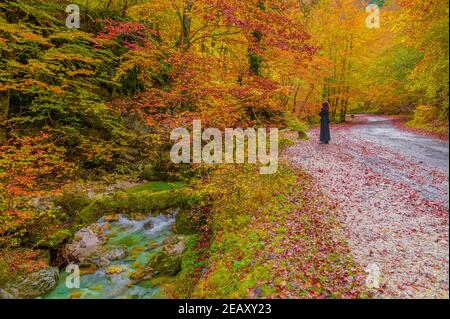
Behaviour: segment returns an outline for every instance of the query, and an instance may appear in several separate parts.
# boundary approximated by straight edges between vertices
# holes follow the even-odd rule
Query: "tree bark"
[[[261,76],[260,67],[262,63],[262,59],[255,51],[250,48],[249,47],[248,52],[249,74],[253,76]],[[257,46],[261,43],[263,35],[258,31],[254,30],[256,31],[251,32],[254,39],[255,46]],[[265,1],[262,0],[258,1],[257,6],[260,10],[265,11],[265,7],[264,2]]]
[[[5,143],[7,140],[7,131],[6,122],[8,119],[9,111],[10,95],[8,91],[4,92],[0,92],[0,145]]]
[[[296,114],[297,110],[297,99],[300,86],[300,84],[298,84],[295,89],[295,92],[293,98],[293,108],[292,110],[293,114]]]
[[[187,52],[190,48],[191,26],[191,13],[193,5],[193,0],[185,1],[185,5],[183,11],[182,20],[181,18],[182,25],[181,32],[180,43],[183,49],[183,51]]]
[[[0,145],[4,144],[7,140],[8,136],[7,121],[9,117],[10,109],[10,90],[0,91]],[[0,50],[0,58],[12,60],[16,59],[15,58],[15,50],[8,51],[4,50]]]

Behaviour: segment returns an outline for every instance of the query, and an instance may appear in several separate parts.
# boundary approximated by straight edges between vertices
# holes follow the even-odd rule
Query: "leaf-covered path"
[[[375,297],[386,298],[449,298],[449,242],[448,187],[448,142],[427,138],[399,129],[381,117],[358,116],[353,124],[337,125],[332,127],[332,141],[330,145],[318,145],[318,129],[310,130],[310,141],[300,141],[285,154],[291,163],[299,166],[310,173],[324,193],[336,201],[338,205],[338,216],[354,258],[364,269],[378,267],[381,273],[379,288],[372,291]]]

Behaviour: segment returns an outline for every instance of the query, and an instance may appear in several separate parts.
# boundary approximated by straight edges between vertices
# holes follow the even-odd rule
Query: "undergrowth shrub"
[[[415,108],[413,115],[413,119],[407,123],[409,127],[423,129],[429,132],[441,134],[448,134],[448,118],[444,118],[437,108],[433,106],[429,105],[421,105]]]

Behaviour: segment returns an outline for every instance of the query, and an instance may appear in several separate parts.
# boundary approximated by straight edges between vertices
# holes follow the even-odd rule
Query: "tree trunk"
[[[6,121],[8,120],[10,97],[10,95],[8,91],[4,92],[0,92],[0,145],[5,143],[7,140],[7,132]]]
[[[249,75],[256,76],[261,76],[261,72],[260,68],[262,63],[262,59],[252,48],[248,48]],[[263,35],[258,31],[253,31],[252,35],[254,39],[255,46],[258,46],[262,40]],[[258,1],[257,5],[260,10],[265,11],[265,7],[264,2],[265,1],[262,0]]]
[[[348,98],[349,92],[349,87],[347,84],[346,89],[346,94],[345,101],[343,106],[342,117],[342,122],[345,122],[346,115],[348,107],[349,97]]]
[[[0,91],[0,145],[4,144],[7,140],[8,134],[7,125],[7,121],[9,116],[10,108],[10,90]],[[15,50],[8,51],[4,50],[0,50],[0,58],[11,60],[15,60]]]
[[[293,106],[292,113],[295,114],[296,114],[298,110],[297,109],[297,99],[300,86],[300,84],[298,84],[295,89],[295,91],[293,99]]]
[[[183,49],[183,51],[187,52],[190,48],[191,25],[191,13],[193,5],[193,2],[194,1],[190,0],[185,2],[185,4],[182,17],[182,26],[180,43]]]
[[[122,9],[122,17],[125,17],[128,9],[129,3],[129,2],[130,1],[126,0]]]

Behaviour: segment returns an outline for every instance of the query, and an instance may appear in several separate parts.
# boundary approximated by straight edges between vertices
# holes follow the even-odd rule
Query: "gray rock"
[[[187,238],[188,237],[179,235],[179,236],[174,237],[175,239],[174,241],[169,243],[164,246],[162,250],[169,255],[180,255],[184,252],[186,245]]]
[[[96,255],[85,258],[81,262],[80,260],[81,266],[88,266],[89,264],[93,264],[97,266],[98,267],[106,267],[110,265],[111,261],[108,259],[101,256]]]
[[[0,297],[8,299],[26,299],[38,297],[44,295],[54,289],[57,285],[59,277],[59,273],[58,268],[54,267],[48,267],[50,268],[41,269],[31,273],[21,278],[17,278],[16,281],[8,284],[0,290]]]
[[[82,263],[90,256],[98,250],[100,245],[102,244],[102,240],[96,232],[90,227],[79,230],[75,235],[75,239],[71,243],[67,244],[65,248],[66,254],[70,260],[74,260]]]
[[[105,252],[101,251],[98,253],[100,254],[105,258],[111,261],[112,261],[125,258],[126,257],[128,252],[127,247],[123,246],[111,246],[107,248]]]

